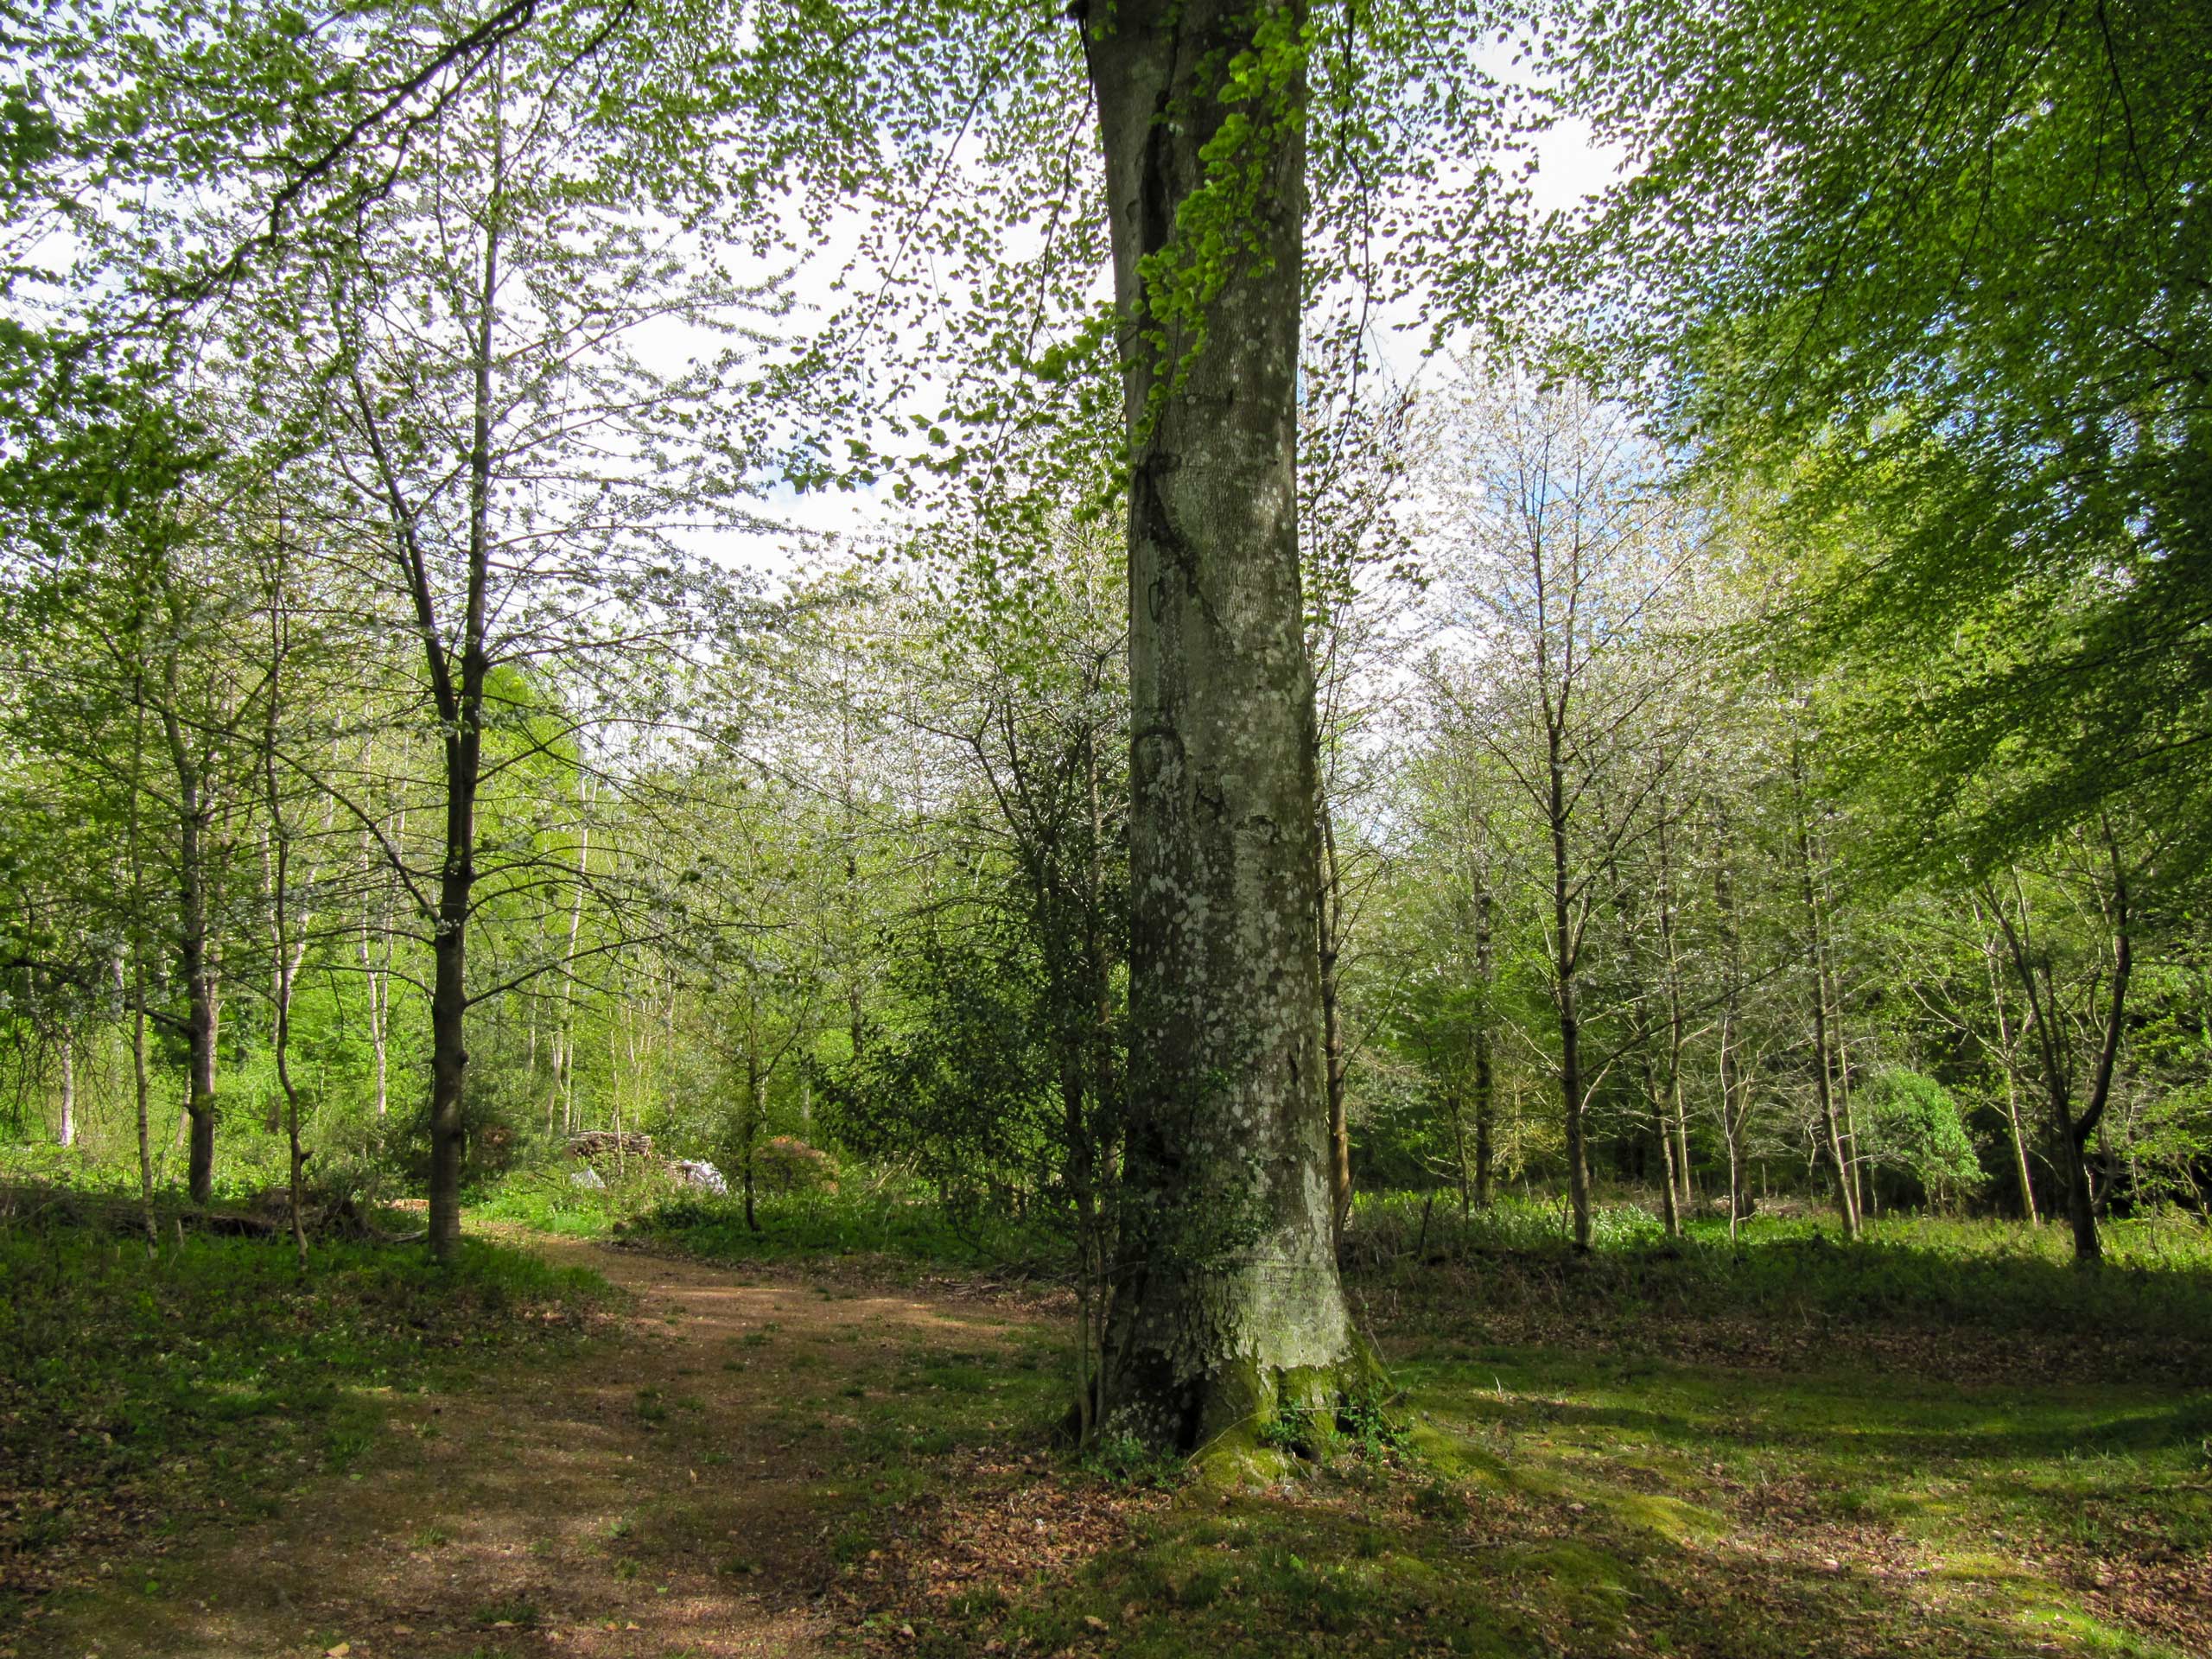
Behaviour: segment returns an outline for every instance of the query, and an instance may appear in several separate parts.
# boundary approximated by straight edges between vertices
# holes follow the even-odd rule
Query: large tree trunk
[[[1354,1351],[1331,1237],[1329,1156],[1313,901],[1317,873],[1313,685],[1303,641],[1294,469],[1304,193],[1304,71],[1294,60],[1303,9],[1204,0],[1117,0],[1082,15],[1106,163],[1128,432],[1132,728],[1130,1119],[1127,1150],[1128,1216],[1103,1378],[1104,1426],[1161,1446],[1236,1447],[1276,1410],[1319,1407],[1336,1397]],[[1240,52],[1257,59],[1243,141],[1205,159],[1232,109],[1213,95],[1228,63]]]

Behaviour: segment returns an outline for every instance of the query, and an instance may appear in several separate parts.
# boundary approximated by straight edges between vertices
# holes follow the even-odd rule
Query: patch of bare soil
[[[918,1291],[822,1285],[796,1273],[713,1267],[601,1244],[537,1239],[547,1255],[599,1270],[634,1301],[582,1355],[496,1376],[462,1393],[397,1399],[378,1444],[346,1476],[320,1478],[295,1491],[270,1516],[196,1535],[149,1565],[120,1559],[109,1565],[112,1590],[46,1607],[11,1641],[23,1659],[334,1656],[338,1659],[508,1659],[817,1655],[842,1610],[830,1544],[845,1494],[825,1482],[838,1430],[833,1404],[849,1373],[938,1351],[985,1348],[1027,1320],[1018,1306]]]

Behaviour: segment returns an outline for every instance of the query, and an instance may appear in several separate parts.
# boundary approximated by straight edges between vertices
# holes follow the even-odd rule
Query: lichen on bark
[[[1275,1409],[1284,1378],[1341,1377],[1356,1353],[1337,1270],[1331,1223],[1317,944],[1313,686],[1303,639],[1294,467],[1305,156],[1302,7],[1199,0],[1116,0],[1081,17],[1106,156],[1128,444],[1132,727],[1130,1103],[1123,1229],[1103,1385],[1103,1428],[1189,1450],[1237,1434]]]

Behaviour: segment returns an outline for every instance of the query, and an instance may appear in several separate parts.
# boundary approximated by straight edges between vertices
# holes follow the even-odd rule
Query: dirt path
[[[546,1255],[594,1268],[637,1299],[618,1330],[579,1356],[486,1378],[464,1393],[397,1400],[383,1434],[349,1475],[312,1479],[266,1518],[201,1535],[158,1562],[156,1580],[125,1585],[76,1608],[56,1608],[22,1650],[31,1656],[168,1656],[233,1659],[334,1654],[341,1659],[536,1659],[536,1656],[815,1656],[830,1628],[817,1603],[836,1573],[829,1543],[843,1494],[827,1480],[841,1414],[904,1359],[996,1345],[1025,1322],[991,1306],[849,1287],[795,1274],[727,1270],[591,1243],[537,1239]]]

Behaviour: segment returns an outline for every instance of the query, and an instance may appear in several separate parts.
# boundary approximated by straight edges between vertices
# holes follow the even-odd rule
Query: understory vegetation
[[[163,1553],[201,1524],[238,1525],[273,1516],[305,1480],[345,1474],[372,1445],[394,1407],[563,1351],[610,1294],[589,1272],[551,1268],[529,1253],[472,1240],[451,1272],[438,1271],[418,1254],[367,1241],[317,1243],[305,1277],[288,1252],[264,1239],[174,1232],[151,1252],[130,1226],[87,1224],[66,1190],[0,1188],[0,1621],[12,1620],[56,1582],[85,1584],[128,1565],[131,1588],[158,1592]]]
[[[2074,1652],[2171,1659],[2198,1651],[2208,1633],[2202,1581],[2212,1535],[2212,1404],[2199,1386],[2212,1345],[2212,1243],[2193,1219],[2120,1227],[2102,1274],[2085,1280],[2053,1229],[1911,1217],[1879,1222],[1848,1247],[1827,1218],[1704,1221],[1674,1240],[1643,1206],[1601,1207],[1597,1250],[1574,1251],[1558,1205],[1501,1199],[1486,1212],[1398,1198],[1368,1205],[1346,1285],[1389,1369],[1378,1411],[1326,1426],[1287,1419],[1271,1438],[1294,1453],[1287,1480],[1238,1493],[1196,1485],[1187,1465],[1128,1440],[1071,1444],[1065,1278],[979,1242],[915,1193],[779,1198],[747,1227],[741,1202],[594,1192],[594,1228],[713,1266],[746,1310],[670,1362],[650,1359],[665,1293],[627,1298],[504,1245],[471,1243],[454,1278],[388,1244],[321,1245],[304,1282],[280,1242],[188,1236],[150,1268],[135,1236],[23,1207],[0,1238],[18,1298],[5,1383],[10,1469],[10,1590],[31,1633],[147,1630],[151,1608],[233,1599],[208,1573],[224,1540],[315,1490],[413,1464],[424,1427],[391,1407],[499,1397],[518,1375],[556,1422],[616,1407],[614,1456],[646,1459],[617,1519],[578,1546],[552,1513],[530,1544],[472,1542],[474,1481],[509,1479],[489,1441],[404,1521],[380,1498],[375,1552],[463,1567],[481,1550],[547,1567],[582,1547],[615,1590],[831,1608],[851,1649],[889,1653],[1263,1653],[1711,1655]],[[397,1651],[521,1657],[517,1628],[589,1639],[616,1605],[544,1583],[423,1618]],[[714,1519],[759,1481],[809,1518],[770,1547]],[[329,1614],[312,1641],[382,1652],[374,1619]],[[877,1298],[946,1294],[909,1328]],[[496,1195],[478,1212],[503,1239],[530,1223]],[[167,1310],[181,1308],[195,1338],[170,1339]],[[590,1318],[631,1305],[645,1329]]]

